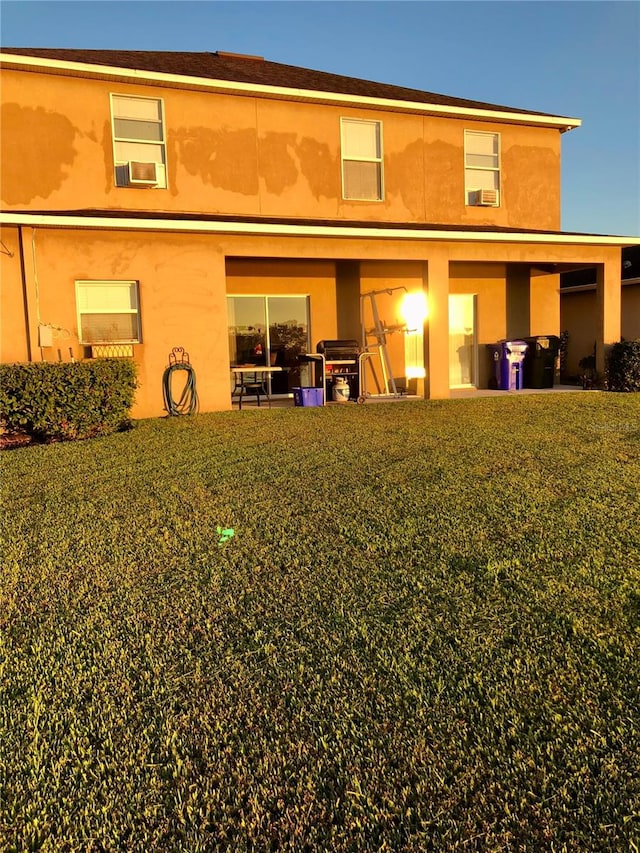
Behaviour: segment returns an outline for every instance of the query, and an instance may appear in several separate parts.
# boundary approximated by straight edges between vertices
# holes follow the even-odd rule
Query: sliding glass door
[[[309,351],[309,296],[251,296],[236,295],[227,297],[229,348],[231,365],[248,364],[265,365],[283,368],[281,372],[271,374],[271,390],[272,394],[289,393],[291,388],[300,384],[300,367],[298,355]]]
[[[228,323],[230,363],[234,365],[251,364],[266,364],[267,331],[266,312],[266,303],[264,297],[248,296],[246,297],[227,297]]]

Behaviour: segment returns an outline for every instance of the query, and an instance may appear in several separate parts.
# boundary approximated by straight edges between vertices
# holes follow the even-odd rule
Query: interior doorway
[[[477,298],[475,294],[450,294],[449,299],[449,366],[450,388],[470,388],[477,387],[478,363],[476,332],[476,304]]]

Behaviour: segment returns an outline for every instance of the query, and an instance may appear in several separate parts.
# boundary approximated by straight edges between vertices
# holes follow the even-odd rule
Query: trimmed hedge
[[[135,363],[127,359],[97,359],[92,361],[73,363],[39,363],[0,365],[0,424],[7,433],[23,433],[40,441],[81,439],[110,433],[126,428],[130,425],[129,415],[137,385]]]
[[[640,338],[633,341],[622,341],[614,344],[610,351],[607,362],[607,388],[612,391],[631,392],[640,391]]]

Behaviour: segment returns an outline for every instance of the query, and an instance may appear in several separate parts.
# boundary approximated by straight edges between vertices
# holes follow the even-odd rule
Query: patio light
[[[405,372],[407,380],[412,379],[424,379],[426,376],[426,369],[422,366],[414,365],[414,366],[408,364],[405,368]],[[417,360],[418,357],[417,354],[413,356]]]
[[[403,297],[400,310],[407,327],[407,333],[412,333],[421,332],[423,328],[424,322],[428,315],[428,308],[426,296],[423,291],[415,291],[408,293]]]
[[[405,350],[405,375],[407,380],[423,380],[426,376],[423,353],[423,333],[424,323],[428,315],[428,306],[425,292],[420,290],[407,293],[402,300],[400,310],[406,325]]]

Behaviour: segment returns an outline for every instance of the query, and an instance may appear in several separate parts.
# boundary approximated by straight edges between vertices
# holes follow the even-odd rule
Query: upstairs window
[[[382,126],[380,121],[361,120],[341,118],[342,183],[344,199],[379,201],[383,198],[382,136]]]
[[[473,131],[465,131],[465,186],[466,204],[476,206],[500,206],[500,139],[499,134]]]
[[[141,342],[140,318],[138,294],[138,283],[134,281],[83,280],[76,282],[76,290],[78,321],[78,336],[81,344],[128,344]]]
[[[162,101],[158,99],[111,95],[114,157],[116,186],[166,188],[166,156]]]

